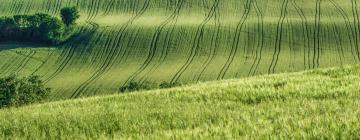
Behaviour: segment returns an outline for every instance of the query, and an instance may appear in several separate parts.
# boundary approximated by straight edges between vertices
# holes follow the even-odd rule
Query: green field
[[[121,86],[131,81],[142,82],[146,81],[155,82],[165,81],[170,82],[193,83],[200,81],[206,81],[245,77],[249,76],[273,73],[298,71],[322,67],[349,65],[358,63],[360,59],[359,47],[360,35],[360,3],[356,0],[221,0],[2,0],[0,6],[0,16],[19,14],[28,14],[42,12],[58,16],[60,8],[67,6],[78,6],[81,13],[81,19],[79,23],[78,35],[61,46],[39,46],[31,44],[7,43],[0,43],[0,76],[15,74],[22,76],[33,74],[40,75],[53,90],[52,99],[62,99],[105,94],[117,92]]]
[[[139,92],[131,94],[94,97],[32,105],[24,107],[5,109],[0,110],[0,137],[11,139],[105,139],[113,138],[118,139],[281,139],[291,138],[296,139],[359,139],[360,121],[360,82],[360,66],[329,69],[246,78],[235,80],[228,80],[202,83],[170,89]]]

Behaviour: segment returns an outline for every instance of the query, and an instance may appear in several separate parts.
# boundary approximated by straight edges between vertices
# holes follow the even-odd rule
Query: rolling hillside
[[[360,59],[359,43],[360,39],[360,2],[355,0],[283,0],[2,0],[0,7],[0,16],[19,14],[27,14],[41,12],[58,15],[60,8],[67,6],[78,6],[81,12],[81,20],[79,24],[78,35],[61,46],[38,46],[33,44],[5,43],[0,43],[0,77],[15,73],[22,76],[33,74],[39,75],[46,81],[47,85],[54,89],[53,99],[75,98],[116,92],[121,86],[130,81],[175,82],[189,83],[199,81],[204,81],[243,77],[255,75],[304,70],[316,68],[358,63]]]
[[[359,139],[360,119],[360,93],[360,66],[350,67],[273,75],[203,83],[164,90],[156,90],[131,94],[94,97],[33,105],[17,108],[4,109],[0,110],[0,137],[10,139],[138,139],[290,139]]]

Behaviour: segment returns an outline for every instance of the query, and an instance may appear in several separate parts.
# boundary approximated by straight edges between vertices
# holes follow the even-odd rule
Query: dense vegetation
[[[45,87],[43,83],[39,78],[38,76],[32,76],[20,79],[13,75],[13,76],[6,77],[4,78],[0,78],[0,108],[7,107],[11,107],[25,105],[32,103],[39,102],[45,99],[49,95],[50,91],[50,89]]]
[[[202,81],[218,80],[284,72],[290,72],[336,66],[356,64],[360,62],[360,34],[359,30],[360,18],[360,3],[354,0],[227,0],[1,0],[0,15],[4,16],[43,13],[59,17],[62,7],[78,6],[80,16],[76,30],[76,36],[55,48],[48,48],[18,43],[0,44],[0,76],[16,73],[21,76],[27,76],[33,74],[41,76],[49,87],[53,89],[51,98],[55,100],[105,94],[120,91],[120,87],[125,86],[132,82],[139,83],[146,81],[157,83],[164,81],[171,83],[196,83]]]
[[[194,85],[163,90],[158,90],[121,95],[55,102],[18,108],[0,110],[0,137],[15,139],[107,139],[111,138],[118,139],[242,139],[353,139],[359,139],[360,121],[360,82],[360,66],[310,71],[305,72],[253,77],[244,79],[202,83]]]
[[[171,88],[182,85],[179,83],[175,83],[163,82],[159,84],[150,82],[148,81],[146,81],[142,83],[136,82],[131,82],[122,86],[119,90],[121,93],[130,92],[139,91],[155,89],[160,89]]]
[[[9,41],[27,42],[31,42],[49,44],[58,44],[67,40],[71,36],[72,32],[70,26],[74,24],[79,17],[77,9],[74,7],[66,7],[61,10],[62,21],[57,18],[47,14],[38,13],[33,15],[15,15],[11,17],[0,17],[0,42]]]

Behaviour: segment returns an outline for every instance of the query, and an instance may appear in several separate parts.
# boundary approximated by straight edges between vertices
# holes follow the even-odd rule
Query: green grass
[[[335,0],[239,0],[75,0],[2,0],[0,7],[0,15],[29,14],[39,12],[43,12],[58,16],[61,7],[78,5],[81,15],[79,35],[62,46],[45,46],[40,48],[25,44],[0,43],[0,77],[14,73],[23,76],[33,74],[40,75],[54,91],[51,97],[55,100],[88,96],[117,92],[121,86],[131,81],[138,82],[148,81],[159,82],[165,81],[169,82],[194,83],[201,81],[207,81],[236,78],[273,73],[290,72],[327,67],[357,64],[359,60],[360,30],[359,3],[355,0],[344,0],[340,2]]]
[[[201,83],[171,89],[147,91],[121,95],[104,96],[54,102],[0,110],[0,137],[6,138],[49,139],[86,139],[90,138],[101,139],[113,138],[118,139],[238,139],[246,138],[255,139],[281,138],[310,139],[359,139],[360,121],[360,82],[360,66],[317,70],[303,72],[251,77],[247,78]]]

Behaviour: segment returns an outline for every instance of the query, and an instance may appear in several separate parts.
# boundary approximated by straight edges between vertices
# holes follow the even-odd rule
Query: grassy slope
[[[0,7],[0,15],[26,14],[40,12],[58,15],[61,7],[72,5],[76,5],[81,9],[81,18],[80,24],[83,28],[78,36],[66,44],[57,48],[52,46],[36,47],[32,45],[12,44],[0,44],[0,76],[16,73],[22,75],[36,74],[42,76],[54,90],[53,99],[76,97],[116,92],[120,86],[129,81],[153,81],[157,82],[168,81],[193,82],[242,77],[253,75],[308,69],[358,63],[360,37],[359,4],[354,0],[346,0],[339,2],[335,0],[269,0],[265,1],[259,0],[2,0]]]
[[[287,137],[296,138],[360,138],[359,132],[360,128],[360,93],[360,66],[331,69],[311,71],[245,78],[245,79],[210,82],[164,90],[157,90],[130,94],[62,101],[18,108],[0,110],[0,136],[4,137],[49,138],[83,138],[87,137],[100,138],[143,138],[147,139],[162,138],[192,138],[196,139],[221,138],[229,139],[248,138]]]

